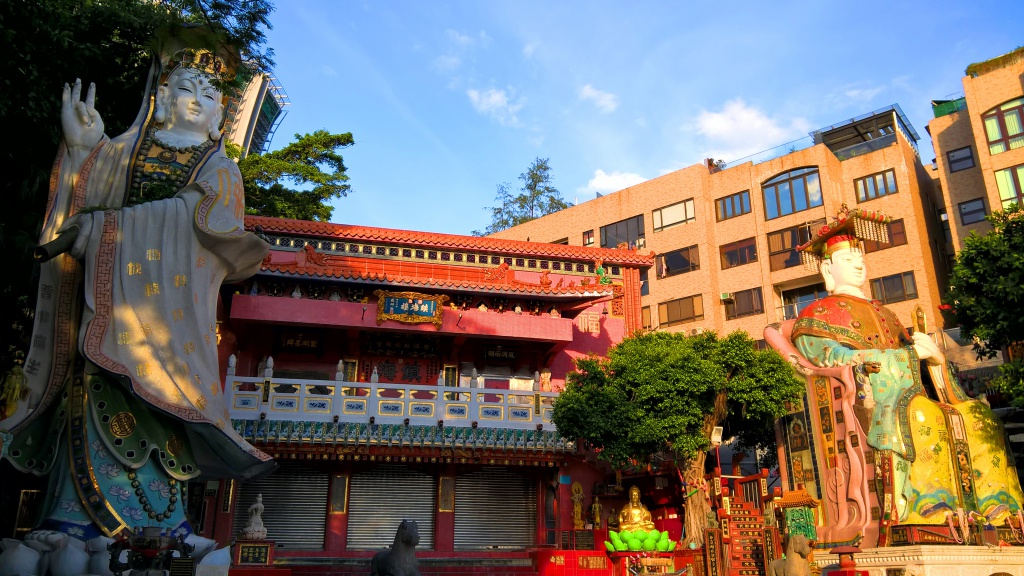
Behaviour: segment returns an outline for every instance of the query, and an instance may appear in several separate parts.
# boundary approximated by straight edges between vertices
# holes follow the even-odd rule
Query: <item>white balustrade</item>
[[[264,415],[268,420],[321,422],[366,423],[372,418],[376,424],[394,424],[435,425],[442,419],[446,427],[470,427],[475,421],[480,428],[534,429],[538,424],[545,430],[555,430],[550,417],[557,393],[475,387],[441,387],[429,384],[392,384],[376,382],[346,382],[342,379],[326,380],[279,379],[272,377],[272,368],[268,366],[262,378],[235,376],[230,369],[225,384],[230,406],[230,414],[233,419],[257,420]],[[484,385],[484,378],[478,378],[478,385]]]

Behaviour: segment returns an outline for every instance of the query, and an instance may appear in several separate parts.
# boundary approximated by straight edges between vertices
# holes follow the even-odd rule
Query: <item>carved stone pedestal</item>
[[[990,576],[994,574],[1016,576],[1024,576],[1024,547],[952,546],[919,545],[913,546],[865,549],[856,555],[856,570],[864,572],[869,576]],[[815,562],[822,571],[822,575],[839,574],[839,559],[837,555],[819,552],[815,553]]]
[[[241,540],[236,541],[232,563],[233,567],[243,567],[247,568],[260,567],[272,567],[274,562],[275,542],[270,540]]]

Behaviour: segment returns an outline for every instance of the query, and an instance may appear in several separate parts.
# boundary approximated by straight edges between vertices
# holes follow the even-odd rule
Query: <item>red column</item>
[[[218,497],[215,501],[216,505],[213,514],[213,528],[211,538],[217,541],[219,546],[225,546],[230,543],[232,534],[233,514],[235,506],[234,498],[236,497],[237,487],[237,483],[227,480],[221,480]]]
[[[348,505],[348,495],[350,475],[346,473],[332,475],[328,499],[327,516],[325,530],[325,537],[324,548],[326,552],[337,554],[344,552],[347,547]]]
[[[438,552],[454,552],[454,504],[456,496],[455,491],[455,476],[449,469],[445,474],[439,475],[437,497],[435,503],[434,550]]]
[[[560,531],[572,530],[574,526],[572,514],[573,512],[572,506],[571,477],[567,474],[562,474],[563,470],[560,470],[559,477],[559,486],[557,494],[557,503],[559,510],[559,520],[556,528]]]

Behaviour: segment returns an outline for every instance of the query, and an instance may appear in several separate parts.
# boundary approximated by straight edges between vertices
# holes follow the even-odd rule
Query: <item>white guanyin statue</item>
[[[248,508],[248,521],[246,525],[240,533],[240,538],[244,540],[265,540],[267,537],[267,531],[261,516],[264,510],[264,506],[262,502],[262,494],[258,494],[256,502]]]
[[[162,42],[136,121],[125,133],[110,139],[94,106],[95,86],[89,86],[82,101],[83,83],[63,87],[61,116],[63,139],[52,174],[40,244],[44,255],[41,267],[32,344],[26,359],[18,404],[0,414],[0,456],[22,471],[50,475],[49,500],[40,529],[25,540],[41,552],[82,548],[55,543],[64,537],[83,542],[125,534],[139,527],[157,527],[176,536],[192,535],[185,513],[187,482],[199,476],[252,479],[273,469],[272,457],[250,446],[233,429],[219,380],[215,310],[220,285],[253,275],[269,249],[266,243],[244,229],[244,193],[238,166],[225,153],[219,130],[226,98],[221,89],[237,56],[195,48],[210,33],[191,27]],[[87,567],[74,565],[69,573],[83,574]],[[31,556],[12,544],[8,549]]]

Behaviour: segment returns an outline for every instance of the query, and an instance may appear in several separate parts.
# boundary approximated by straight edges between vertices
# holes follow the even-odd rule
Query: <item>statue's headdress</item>
[[[210,77],[218,88],[227,95],[234,87],[240,71],[241,59],[239,52],[235,47],[225,42],[223,36],[204,26],[187,25],[164,28],[157,33],[157,51],[162,71],[161,83],[170,73],[179,67],[197,70]]]
[[[838,214],[832,220],[821,227],[809,241],[797,247],[800,252],[802,262],[807,269],[818,272],[822,261],[841,249],[858,247],[861,239],[889,243],[888,225],[892,219],[878,211],[869,211],[859,208],[850,210],[844,203]]]

